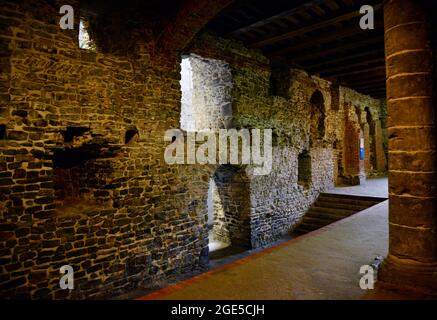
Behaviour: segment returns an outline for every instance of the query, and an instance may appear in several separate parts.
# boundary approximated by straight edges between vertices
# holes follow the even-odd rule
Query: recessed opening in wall
[[[191,64],[189,56],[183,56],[181,64],[181,78],[180,82],[181,90],[181,108],[180,123],[181,129],[188,131],[195,131],[195,123],[192,97],[193,99],[193,78]]]
[[[180,125],[181,129],[188,131],[213,130],[217,130],[223,128],[230,128],[232,124],[232,76],[230,66],[224,61],[204,58],[193,54],[182,56],[181,67],[181,78],[180,82],[181,90],[181,104]]]
[[[209,251],[210,253],[219,250],[226,248],[230,245],[230,241],[225,240],[221,237],[216,237],[214,233],[214,222],[219,223],[219,212],[223,212],[223,205],[219,196],[216,184],[214,179],[210,179],[208,191],[207,203],[208,213],[208,229]]]
[[[68,126],[64,132],[63,131],[64,142],[71,143],[69,142],[74,142],[75,137],[80,137],[84,135],[85,133],[90,131],[90,129],[86,127],[76,127]]]
[[[357,119],[358,123],[361,123],[361,108],[358,106],[354,106],[355,112],[357,116]]]
[[[6,125],[4,124],[0,124],[0,140],[2,140],[6,139]]]
[[[372,171],[377,169],[376,148],[376,126],[374,121],[369,107],[365,107],[366,117],[367,123],[369,127],[369,151],[368,149],[369,155],[369,166]]]
[[[331,110],[334,111],[338,111],[340,106],[340,87],[338,83],[333,83],[331,86]]]
[[[89,50],[94,52],[96,51],[96,47],[95,43],[90,34],[89,29],[90,31],[89,19],[85,17],[81,17],[80,19],[79,26],[79,33],[78,38],[79,48]]]
[[[56,210],[60,215],[83,214],[90,214],[95,211],[107,206],[111,201],[111,194],[112,190],[108,187],[108,178],[111,174],[110,159],[116,155],[120,148],[113,146],[113,142],[106,139],[99,135],[94,135],[85,130],[79,138],[77,130],[72,133],[71,130],[68,134],[64,133],[64,139],[68,141],[61,147],[55,149],[52,156],[53,168],[53,185],[55,193],[55,200]]]
[[[289,67],[284,66],[272,66],[271,71],[269,83],[269,93],[270,95],[283,97],[287,99],[289,98],[290,75]]]
[[[311,125],[311,137],[316,140],[323,139],[325,134],[325,110],[324,99],[322,93],[317,89],[312,95],[310,99]]]
[[[222,165],[216,171],[213,177],[210,181],[208,193],[208,220],[209,238],[210,260],[218,259],[246,251],[251,248],[250,217],[250,192],[249,181],[244,169],[240,166],[226,165]]]
[[[125,138],[124,140],[125,144],[127,144],[133,140],[136,135],[138,135],[138,129],[134,127],[127,130],[125,134]]]
[[[303,186],[306,188],[310,187],[311,181],[311,157],[308,151],[304,151],[298,155],[298,184]]]

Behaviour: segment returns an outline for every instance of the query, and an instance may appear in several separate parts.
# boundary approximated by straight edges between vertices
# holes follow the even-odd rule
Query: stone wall
[[[165,145],[163,138],[165,129],[179,127],[180,108],[179,71],[180,57],[159,52],[153,48],[153,41],[141,34],[130,53],[111,53],[110,46],[95,53],[78,48],[77,30],[61,30],[57,24],[60,4],[49,5],[44,1],[28,3],[3,2],[0,10],[1,26],[1,124],[6,126],[6,136],[0,143],[0,238],[1,262],[0,297],[62,298],[88,298],[113,296],[194,268],[204,263],[207,252],[207,232],[204,228],[206,191],[210,174],[187,166],[166,166],[163,159]],[[75,270],[75,290],[59,289],[59,267],[69,263]],[[134,126],[139,132],[127,145],[124,134]],[[55,164],[73,157],[81,161],[63,167]],[[83,128],[85,132],[69,135],[76,127]]]
[[[346,87],[340,87],[340,107],[339,112],[343,114],[343,120],[344,126],[343,132],[338,136],[339,140],[338,147],[344,149],[338,153],[341,155],[339,159],[339,173],[337,179],[337,184],[355,184],[359,183],[357,178],[360,174],[360,163],[356,161],[359,157],[359,139],[360,131],[363,131],[365,150],[365,157],[363,165],[365,170],[366,177],[372,177],[385,175],[387,171],[387,165],[388,147],[387,142],[388,138],[386,125],[387,117],[386,105],[385,101],[373,99],[371,97],[360,94]]]
[[[263,55],[256,51],[246,49],[238,43],[218,38],[210,34],[204,33],[199,36],[187,52],[194,53],[204,58],[225,61],[231,66],[233,86],[232,97],[233,125],[237,128],[273,128],[273,170],[268,176],[249,176],[251,201],[251,246],[256,247],[265,245],[283,236],[295,226],[320,193],[334,186],[334,182],[353,184],[359,183],[359,127],[366,124],[365,109],[371,112],[374,119],[379,120],[383,106],[380,101],[343,87],[336,87],[329,82],[296,69],[288,70],[288,76],[280,79],[288,79],[288,92],[273,96],[276,90],[271,91],[273,77],[268,62]],[[307,151],[310,161],[310,180],[305,184],[299,183],[298,156]],[[367,165],[366,175],[385,174],[385,154],[381,152],[382,138],[378,132],[378,141],[374,140],[379,152],[376,156],[384,161],[379,168],[372,169]],[[354,117],[349,130],[358,130],[356,139],[348,143],[354,147],[348,149],[346,140],[351,137],[344,119],[350,113],[349,117]],[[366,150],[370,150],[370,135],[368,134]],[[357,171],[351,170],[356,160]]]
[[[211,77],[211,86],[199,86],[204,80],[193,75],[193,86],[206,90],[192,100],[203,99],[203,107],[220,107],[214,116],[222,121],[219,127],[225,126],[232,109],[232,126],[238,128],[273,128],[273,171],[264,177],[237,173],[218,180],[221,169],[211,165],[167,165],[164,161],[164,131],[180,127],[181,109],[180,74],[181,52],[168,52],[155,46],[154,30],[126,29],[121,24],[119,32],[109,32],[116,24],[92,23],[96,36],[96,53],[78,47],[78,16],[75,30],[61,30],[57,24],[60,3],[34,0],[23,5],[4,1],[0,10],[1,27],[0,32],[1,67],[0,88],[0,134],[0,296],[34,298],[92,298],[113,296],[136,288],[162,284],[171,277],[206,265],[208,260],[207,196],[209,180],[215,176],[224,193],[225,215],[231,223],[226,226],[232,238],[248,246],[259,247],[277,239],[293,228],[320,192],[330,188],[348,165],[344,160],[344,124],[346,104],[369,109],[376,120],[380,117],[381,103],[347,89],[334,87],[329,82],[299,70],[288,70],[288,94],[272,95],[269,61],[260,53],[244,48],[241,44],[223,40],[207,34],[200,34],[186,54],[197,54],[194,70],[207,70],[212,58],[223,73]],[[324,133],[311,135],[311,97],[317,89],[323,97]],[[306,185],[298,184],[298,155],[306,151],[311,161],[311,178]],[[59,268],[66,263],[74,267],[75,290],[59,289]],[[129,44],[121,41],[127,37],[123,32],[129,32]],[[230,106],[228,89],[233,96]]]

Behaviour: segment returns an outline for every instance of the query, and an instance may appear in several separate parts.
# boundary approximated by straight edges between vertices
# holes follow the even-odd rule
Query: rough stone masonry
[[[264,246],[282,237],[293,228],[320,193],[337,184],[357,184],[363,172],[358,161],[360,133],[366,142],[365,177],[386,173],[387,136],[386,127],[386,103],[296,69],[288,69],[280,75],[260,52],[203,31],[190,37],[187,30],[198,30],[206,22],[188,18],[184,30],[174,30],[171,49],[156,31],[167,22],[163,12],[137,18],[138,24],[126,25],[124,17],[100,17],[89,23],[90,33],[95,40],[96,51],[80,49],[78,43],[79,3],[71,0],[76,16],[74,30],[61,30],[58,25],[60,2],[32,0],[24,2],[2,1],[0,8],[0,260],[0,298],[101,298],[113,296],[138,288],[156,285],[173,277],[208,265],[207,195],[210,179],[216,182],[222,212],[214,227],[216,233],[229,241],[253,248]],[[196,120],[190,129],[199,130],[203,126],[215,130],[222,128],[271,128],[273,132],[273,172],[266,176],[250,176],[240,167],[205,165],[168,165],[164,162],[165,130],[182,127],[190,116]],[[190,60],[193,74],[191,112],[182,110],[181,73],[182,57]],[[75,290],[59,289],[59,268],[67,263],[75,269]]]

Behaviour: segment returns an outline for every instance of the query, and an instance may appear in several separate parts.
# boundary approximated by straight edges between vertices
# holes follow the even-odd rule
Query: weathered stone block
[[[425,262],[436,262],[437,243],[434,241],[436,236],[436,229],[413,228],[395,225],[391,223],[389,225],[389,245],[391,254],[408,259]]]

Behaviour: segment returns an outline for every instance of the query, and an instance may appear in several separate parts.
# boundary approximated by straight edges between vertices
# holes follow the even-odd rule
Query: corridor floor
[[[144,296],[140,299],[326,299],[356,299],[365,298],[367,292],[359,287],[360,274],[359,270],[362,265],[371,264],[376,256],[383,256],[387,255],[388,233],[388,200],[375,206],[316,231],[254,254],[208,272]],[[367,181],[366,186],[357,187],[335,188],[335,192],[368,195],[386,196],[387,179],[374,179]]]
[[[246,299],[250,300],[265,299],[401,299],[405,297],[396,293],[379,290],[364,290],[360,288],[359,281],[362,276],[359,272],[361,266],[371,264],[376,256],[386,256],[388,248],[388,200],[342,220],[303,236],[288,241],[238,260],[176,284],[151,293],[138,299],[173,299],[177,300],[216,299]],[[384,192],[384,184],[387,189],[387,179],[377,179],[368,183],[366,196],[372,191],[372,186]],[[346,188],[344,193],[366,194],[366,186],[361,193],[358,187],[351,190]],[[387,196],[379,192],[378,196]]]
[[[356,186],[336,187],[332,189],[326,192],[332,193],[365,196],[384,197],[388,198],[388,177],[382,177],[380,178],[376,178],[368,179],[361,184]]]

